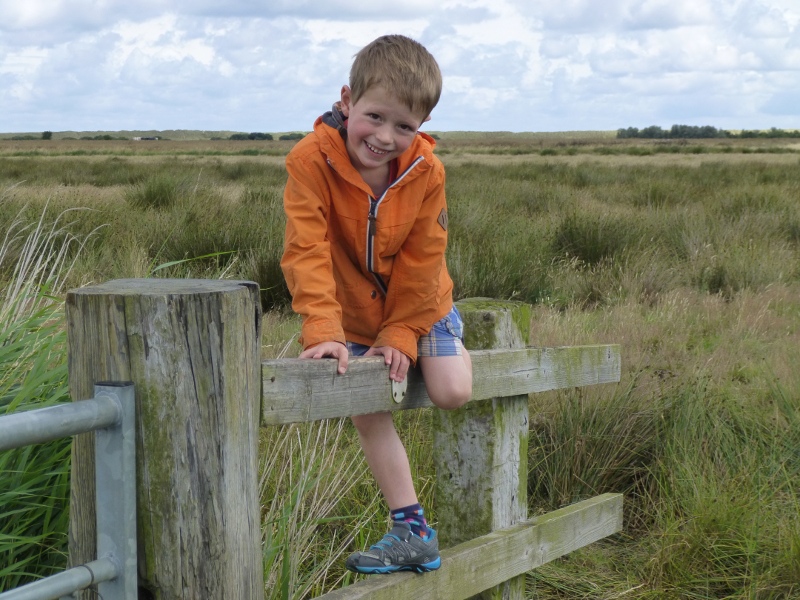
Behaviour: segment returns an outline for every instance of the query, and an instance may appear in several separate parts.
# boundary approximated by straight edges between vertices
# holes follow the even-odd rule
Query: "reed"
[[[35,226],[25,226],[17,219],[7,231],[0,247],[0,272],[6,273],[5,293],[0,300],[0,415],[68,402],[66,351],[66,333],[63,326],[63,304],[59,297],[63,290],[64,277],[70,268],[71,247],[81,243],[62,228],[64,214],[50,221],[44,212]],[[70,439],[64,439],[0,453],[0,591],[18,586],[31,580],[63,569],[66,563],[70,454]]]

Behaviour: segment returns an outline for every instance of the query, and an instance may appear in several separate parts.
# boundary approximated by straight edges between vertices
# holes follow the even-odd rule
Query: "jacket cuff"
[[[333,341],[346,344],[344,333],[341,327],[329,322],[306,324],[303,325],[299,342],[302,346],[304,350],[311,347],[327,341]]]
[[[378,335],[373,345],[377,347],[388,346],[396,349],[404,353],[411,359],[412,363],[416,364],[417,358],[417,354],[418,336],[407,328],[395,325],[391,325],[384,328]]]

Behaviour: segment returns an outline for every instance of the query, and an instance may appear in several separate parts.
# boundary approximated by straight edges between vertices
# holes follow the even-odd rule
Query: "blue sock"
[[[413,533],[425,540],[430,536],[431,531],[424,516],[424,510],[419,503],[390,511],[390,516],[393,521],[398,521],[405,522],[409,524]]]

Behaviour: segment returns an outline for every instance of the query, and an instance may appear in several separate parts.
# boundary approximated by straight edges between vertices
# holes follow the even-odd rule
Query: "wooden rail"
[[[441,569],[422,576],[410,573],[400,573],[387,577],[374,577],[344,588],[320,596],[318,600],[394,600],[398,598],[413,598],[417,600],[463,600],[507,581],[591,543],[620,531],[622,527],[622,494],[604,494],[507,528],[495,531],[441,552],[442,558]]]
[[[256,283],[212,280],[147,280],[120,280],[68,292],[67,303],[71,395],[75,401],[89,398],[95,380],[131,380],[136,387],[139,542],[139,579],[143,595],[158,600],[185,598],[260,600],[264,596],[257,487],[258,426],[263,426],[431,406],[420,376],[412,371],[404,400],[395,404],[386,368],[380,359],[354,359],[345,375],[336,375],[334,361],[260,360],[260,315]],[[616,345],[557,348],[527,348],[530,312],[526,305],[477,299],[459,304],[467,328],[466,344],[473,358],[474,392],[472,401],[459,411],[433,411],[438,528],[443,549],[443,568],[423,576],[399,574],[362,583],[328,594],[329,598],[391,598],[407,595],[422,598],[524,598],[524,572],[622,528],[622,497],[612,493],[527,521],[528,395],[533,392],[619,381],[620,349]],[[94,554],[93,451],[90,441],[77,436],[73,448],[70,554],[73,565]],[[469,520],[458,512],[468,505]]]
[[[401,404],[391,400],[392,387],[388,377],[383,377],[385,369],[382,358],[373,358],[351,359],[346,376],[337,376],[335,360],[310,361],[298,359],[267,360],[262,363],[262,425],[276,425],[379,412],[404,410],[432,406],[418,370],[410,370],[407,394]],[[472,402],[495,398],[620,381],[620,348],[615,345],[593,345],[588,346],[545,348],[528,348],[512,350],[471,350],[474,373]]]

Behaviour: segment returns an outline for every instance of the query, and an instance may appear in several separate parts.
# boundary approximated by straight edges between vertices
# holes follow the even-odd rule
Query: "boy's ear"
[[[352,95],[350,88],[346,85],[343,85],[341,91],[341,110],[345,117],[349,117],[350,105],[351,105]]]

